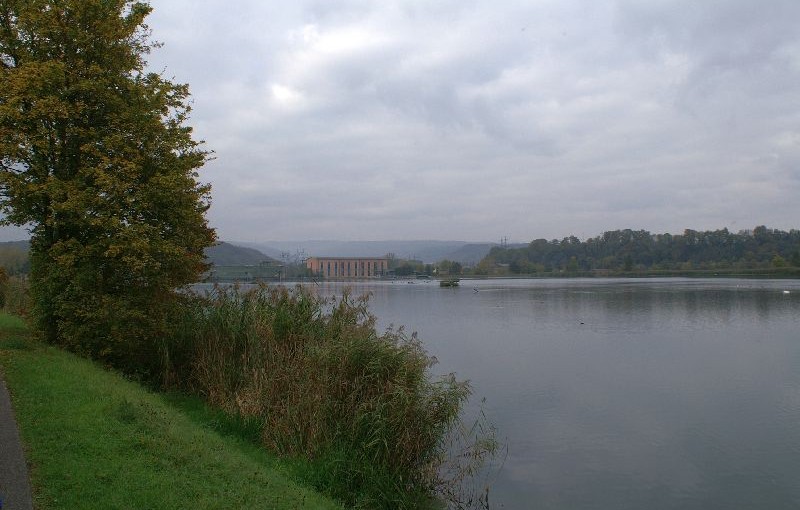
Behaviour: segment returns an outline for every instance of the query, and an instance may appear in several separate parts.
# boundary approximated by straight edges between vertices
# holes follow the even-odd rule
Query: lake
[[[418,332],[429,353],[439,358],[435,372],[457,372],[460,379],[471,379],[475,395],[469,413],[483,396],[487,413],[508,445],[508,455],[492,486],[491,508],[528,509],[800,509],[800,280],[670,279],[462,280],[459,288],[440,288],[436,281],[321,283],[321,293],[339,293],[347,285],[356,293],[372,292],[371,308],[382,328],[393,323]]]

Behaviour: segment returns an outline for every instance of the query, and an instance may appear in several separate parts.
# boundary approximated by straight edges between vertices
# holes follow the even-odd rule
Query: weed
[[[433,364],[416,335],[407,335],[402,328],[378,333],[366,297],[354,298],[348,293],[337,299],[325,300],[300,287],[294,289],[259,287],[246,292],[236,287],[218,287],[204,297],[195,297],[171,341],[163,346],[164,380],[201,395],[212,405],[249,423],[258,420],[261,443],[279,454],[309,459],[302,475],[317,488],[356,508],[421,508],[440,496],[458,505],[455,486],[461,486],[468,470],[443,469],[455,436],[461,436],[476,465],[497,447],[490,429],[465,435],[459,419],[461,409],[470,394],[470,386],[451,375],[436,379],[429,372]]]

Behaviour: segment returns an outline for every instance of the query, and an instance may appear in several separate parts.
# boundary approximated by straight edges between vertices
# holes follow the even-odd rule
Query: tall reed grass
[[[356,508],[404,509],[441,505],[442,497],[458,508],[478,501],[463,497],[463,480],[497,448],[491,429],[464,428],[460,421],[460,410],[470,394],[469,383],[458,381],[453,374],[435,379],[431,374],[432,358],[427,355],[416,335],[409,335],[401,328],[378,332],[365,297],[353,298],[348,292],[338,298],[323,299],[300,287],[294,289],[261,287],[246,291],[234,287],[216,288],[206,296],[189,299],[186,309],[177,319],[179,331],[162,346],[165,382],[202,395],[211,404],[245,420],[259,422],[262,443],[279,454],[308,458],[306,477],[317,488]],[[454,442],[459,445],[459,452],[452,452]]]

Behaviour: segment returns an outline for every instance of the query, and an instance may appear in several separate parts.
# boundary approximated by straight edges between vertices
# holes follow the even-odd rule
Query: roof
[[[353,256],[349,257],[331,256],[312,256],[306,260],[314,259],[337,260],[389,260],[388,257],[382,256]]]

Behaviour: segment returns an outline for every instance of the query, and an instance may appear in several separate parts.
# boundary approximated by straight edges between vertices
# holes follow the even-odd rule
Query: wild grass
[[[353,298],[346,293],[338,299],[324,300],[299,287],[295,289],[259,287],[245,292],[235,287],[217,288],[209,295],[191,300],[192,306],[182,315],[178,332],[162,346],[165,383],[180,386],[198,394],[214,406],[250,424],[257,422],[261,444],[283,456],[298,456],[308,460],[298,469],[313,486],[354,508],[399,509],[433,507],[442,496],[458,507],[453,485],[496,447],[491,431],[483,430],[480,437],[470,438],[459,422],[461,408],[470,394],[470,386],[451,375],[433,379],[430,370],[433,363],[416,337],[398,329],[376,332],[375,318],[368,313],[367,297]],[[462,460],[454,470],[442,468],[452,459],[451,444],[454,433],[465,439]]]
[[[286,472],[279,460],[261,448],[202,423],[174,404],[167,395],[152,393],[95,363],[33,341],[19,319],[0,313],[0,365],[10,390],[31,470],[35,507],[42,510],[84,508],[120,509],[137,508],[162,509],[335,509],[341,507],[329,499],[298,485]]]
[[[470,394],[470,386],[453,375],[433,377],[432,362],[417,337],[397,328],[378,333],[366,297],[354,298],[349,294],[328,301],[306,290],[260,287],[246,292],[236,287],[218,287],[206,296],[183,294],[166,310],[171,327],[147,344],[147,353],[158,353],[158,362],[152,355],[124,357],[115,366],[129,375],[164,389],[176,389],[199,397],[211,407],[202,412],[214,414],[212,430],[252,445],[253,441],[284,458],[283,463],[293,475],[351,508],[387,509],[487,507],[486,489],[470,482],[497,448],[493,430],[482,419],[470,428],[461,423],[461,411]],[[9,280],[5,293],[5,306],[25,314],[29,303],[25,280]],[[139,420],[138,408],[122,403],[116,409],[123,422]],[[14,335],[2,339],[7,349],[27,350],[30,344]],[[19,320],[0,315],[0,329],[8,319],[6,330],[25,327]],[[183,409],[198,417],[195,405]],[[99,432],[87,431],[88,438]],[[148,426],[154,427],[159,415]]]
[[[0,312],[0,336],[17,335],[28,335],[28,328],[27,324],[23,318],[19,316],[6,313]]]

